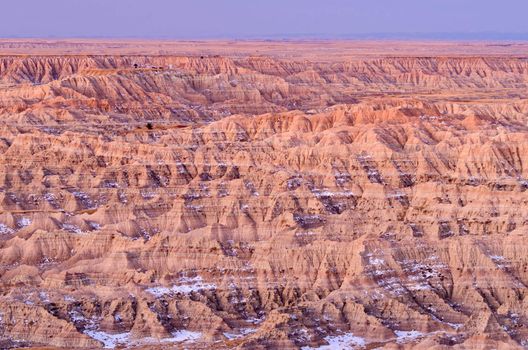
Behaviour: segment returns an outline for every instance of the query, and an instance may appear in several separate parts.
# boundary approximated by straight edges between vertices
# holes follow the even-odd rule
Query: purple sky
[[[362,37],[367,33],[388,33],[396,37],[405,37],[412,33],[421,33],[423,37],[437,37],[430,33],[454,33],[438,37],[457,38],[474,37],[500,37],[499,33],[510,33],[503,38],[519,38],[528,39],[528,0],[276,0],[7,0],[2,2],[0,17],[0,37],[135,37],[158,38],[238,38],[325,37],[329,38]],[[489,33],[484,35],[475,33]]]

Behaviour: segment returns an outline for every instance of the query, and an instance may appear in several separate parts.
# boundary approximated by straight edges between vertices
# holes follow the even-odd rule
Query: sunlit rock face
[[[528,347],[528,58],[510,54],[469,56],[455,46],[440,55],[355,55],[325,57],[324,51],[297,44],[288,59],[288,43],[265,55],[254,56],[238,52],[235,43],[230,55],[225,47],[203,54],[199,45],[184,55],[52,55],[0,56],[0,348],[26,347],[85,348],[291,349],[388,348],[522,349]]]

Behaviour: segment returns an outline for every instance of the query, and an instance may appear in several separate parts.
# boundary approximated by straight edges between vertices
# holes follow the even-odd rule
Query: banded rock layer
[[[197,56],[3,56],[0,64],[0,348],[49,346],[57,348],[261,348],[362,348],[475,349],[528,347],[528,247],[526,243],[528,216],[528,59],[521,57],[393,57],[348,59],[340,62],[290,60],[273,57]]]

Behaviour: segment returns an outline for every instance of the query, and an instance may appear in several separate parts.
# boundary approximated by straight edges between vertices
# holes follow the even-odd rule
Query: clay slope
[[[360,57],[334,62],[263,57],[195,56],[3,56],[0,63],[0,348],[22,347],[163,349],[168,348],[257,349],[262,348],[511,349],[528,347],[528,231],[528,59],[521,57]]]

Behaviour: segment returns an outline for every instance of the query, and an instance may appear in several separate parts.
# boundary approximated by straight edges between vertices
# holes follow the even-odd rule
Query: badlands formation
[[[123,43],[7,41],[0,43],[0,236],[0,349],[118,348],[141,349],[528,349],[528,44],[323,43]]]

